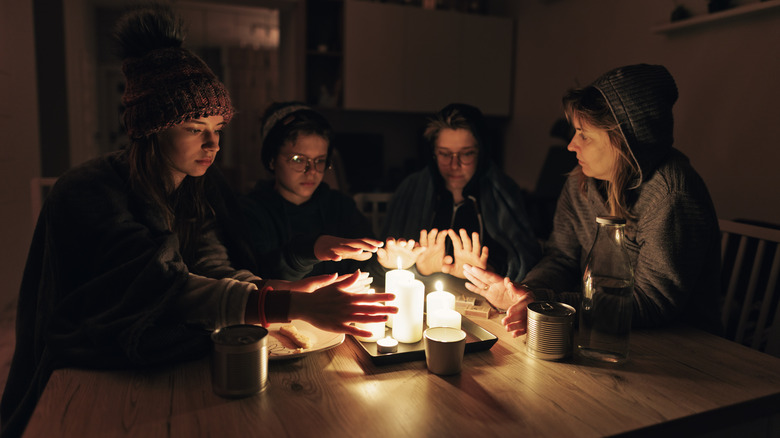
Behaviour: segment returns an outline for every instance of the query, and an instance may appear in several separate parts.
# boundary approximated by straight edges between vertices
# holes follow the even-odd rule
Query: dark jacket
[[[349,273],[367,265],[353,260],[344,260],[340,262],[321,262],[314,256],[314,243],[319,236],[326,235],[348,238],[359,238],[374,237],[370,224],[358,209],[353,199],[338,191],[330,189],[326,183],[321,183],[309,200],[298,206],[284,199],[273,187],[274,181],[259,181],[254,190],[242,198],[241,202],[249,232],[250,241],[254,255],[258,262],[258,273],[263,277],[290,280],[297,280],[307,276],[331,273]]]
[[[481,217],[484,230],[481,236],[482,243],[489,248],[489,264],[495,268],[499,274],[510,278],[514,281],[520,281],[539,258],[539,246],[534,236],[521,191],[516,184],[491,163],[482,171],[478,171],[471,180],[475,182],[463,190],[465,195],[475,198]],[[405,238],[418,240],[421,229],[429,229],[433,226],[437,210],[441,203],[449,202],[451,212],[452,197],[442,184],[436,182],[436,178],[441,179],[438,169],[434,171],[429,167],[411,175],[404,180],[396,191],[388,208],[383,237]]]
[[[124,152],[117,152],[93,160],[75,168],[60,177],[43,205],[33,237],[21,285],[17,310],[16,347],[1,405],[3,436],[15,436],[21,434],[53,370],[65,367],[104,368],[142,367],[202,357],[210,352],[209,330],[190,323],[180,304],[189,301],[194,308],[209,292],[201,286],[211,281],[202,276],[218,273],[220,279],[213,279],[214,287],[231,292],[222,300],[231,302],[234,309],[242,309],[246,302],[246,290],[232,292],[224,286],[238,283],[227,278],[239,272],[230,265],[221,241],[212,241],[214,258],[204,253],[197,264],[203,270],[193,272],[183,261],[177,236],[168,230],[160,211],[129,188],[127,159]],[[211,169],[205,176],[207,197],[215,213],[216,225],[210,235],[220,235],[236,267],[252,267],[252,256],[237,237],[239,228],[230,218],[239,217],[238,207],[216,169]],[[192,274],[198,274],[198,296],[187,297]],[[235,321],[243,320],[243,313],[233,310]],[[246,279],[252,274],[244,271]]]

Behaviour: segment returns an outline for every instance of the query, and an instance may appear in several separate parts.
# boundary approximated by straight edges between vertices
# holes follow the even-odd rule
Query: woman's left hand
[[[460,278],[466,278],[463,272],[464,265],[471,265],[483,269],[487,269],[488,253],[488,248],[481,246],[478,232],[473,232],[470,239],[466,229],[460,229],[459,234],[452,230],[447,231],[450,238],[453,244],[453,260],[450,262],[449,258],[445,258],[445,263],[442,267],[442,272],[450,274]]]
[[[285,290],[305,292],[313,292],[313,291],[331,284],[337,281],[338,275],[336,274],[324,274],[321,275],[309,277],[294,281],[274,279],[270,279],[265,282],[264,286],[268,286],[276,290]]]
[[[383,246],[384,242],[375,239],[367,238],[350,239],[327,235],[323,235],[316,239],[314,247],[314,253],[317,259],[321,261],[340,261],[344,259],[352,259],[360,261],[364,261],[370,259],[377,250],[379,248]]]
[[[397,307],[391,306],[386,306],[380,303],[393,300],[396,296],[390,293],[358,294],[348,292],[359,278],[356,274],[349,274],[346,278],[310,293],[292,292],[288,317],[292,319],[302,319],[321,329],[330,331],[350,334],[356,336],[370,336],[371,333],[350,323],[364,323],[383,322],[387,320],[387,314],[397,313]]]

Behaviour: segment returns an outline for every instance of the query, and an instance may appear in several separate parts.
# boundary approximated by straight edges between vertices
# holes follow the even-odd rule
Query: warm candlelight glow
[[[414,343],[418,342],[422,339],[423,325],[423,319],[425,303],[425,294],[424,285],[420,280],[413,279],[410,281],[406,281],[399,284],[394,292],[396,294],[395,305],[399,310],[393,317],[392,336],[401,343]]]
[[[399,255],[397,258],[397,269],[400,270],[402,269],[402,259]]]
[[[443,289],[443,285],[441,281],[436,281],[435,284],[436,291],[442,291]]]
[[[368,342],[374,342],[376,341],[385,335],[385,322],[378,322],[374,323],[355,323],[355,326],[361,329],[369,331],[373,334],[367,337],[357,336],[356,337],[359,341]],[[370,289],[365,293],[375,293],[375,289]]]
[[[429,328],[438,327],[449,327],[459,329],[461,328],[461,320],[462,318],[460,313],[451,309],[438,309],[427,314],[427,323]]]

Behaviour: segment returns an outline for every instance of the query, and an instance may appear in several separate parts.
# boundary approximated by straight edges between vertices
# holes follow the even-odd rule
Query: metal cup
[[[253,325],[235,325],[222,328],[211,334],[214,345],[214,351],[212,363],[212,382],[215,393],[223,397],[232,398],[246,397],[265,390],[267,386],[268,364],[267,329]]]
[[[573,326],[574,316],[576,312],[574,308],[566,304],[556,302],[538,301],[528,305],[528,326],[526,342],[528,354],[538,359],[555,360],[564,358],[571,353],[573,346]]]

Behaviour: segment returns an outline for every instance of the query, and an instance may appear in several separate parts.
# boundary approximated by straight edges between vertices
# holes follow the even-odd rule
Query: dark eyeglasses
[[[327,167],[327,158],[320,158],[312,159],[302,155],[294,155],[289,157],[287,161],[291,169],[295,171],[304,173],[311,169],[315,170],[316,172],[323,173]]]
[[[460,164],[464,165],[468,165],[474,163],[478,155],[478,149],[473,149],[456,153],[454,153],[438,149],[434,150],[434,154],[438,161],[442,164],[448,164],[452,163],[453,156],[457,159]]]

